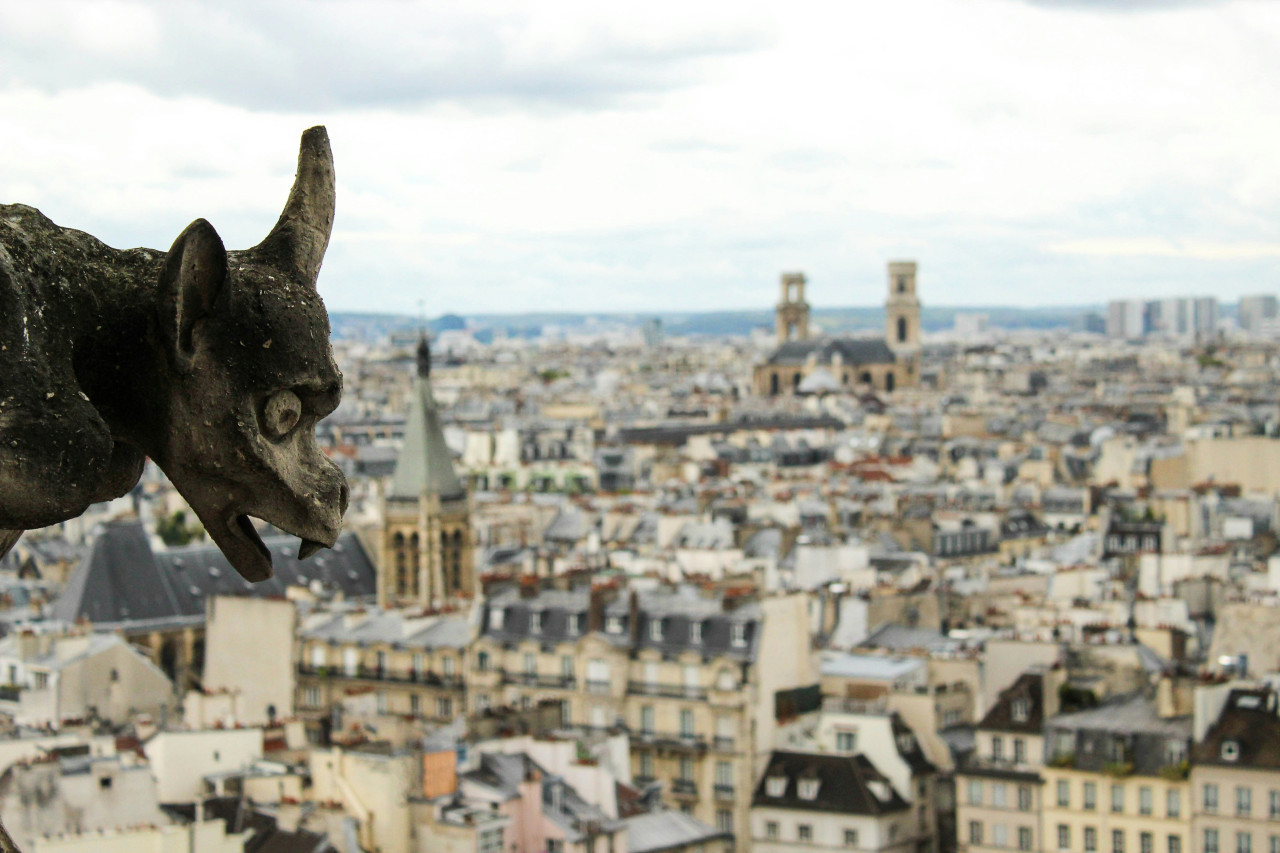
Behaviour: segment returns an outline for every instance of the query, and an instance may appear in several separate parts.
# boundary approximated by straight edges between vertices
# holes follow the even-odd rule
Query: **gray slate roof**
[[[821,338],[799,341],[790,341],[783,344],[770,356],[767,363],[775,365],[798,365],[806,362],[812,352],[820,365],[831,365],[834,354],[839,353],[844,363],[848,365],[879,364],[893,364],[896,360],[893,353],[883,339],[873,338]]]
[[[53,607],[53,618],[73,623],[82,618],[98,624],[205,616],[205,601],[212,595],[250,595],[256,597],[282,597],[287,586],[308,585],[315,579],[340,592],[349,600],[376,596],[376,569],[354,532],[341,533],[334,550],[325,550],[303,562],[296,559],[298,538],[284,535],[263,535],[263,541],[272,554],[275,577],[253,585],[241,578],[214,544],[201,544],[154,552],[140,520],[128,520],[106,523]]]

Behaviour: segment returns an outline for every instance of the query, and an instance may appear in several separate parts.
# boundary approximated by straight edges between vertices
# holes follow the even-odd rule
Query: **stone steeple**
[[[438,409],[430,384],[430,353],[425,334],[419,344],[417,352],[417,372],[410,397],[403,449],[397,461],[388,497],[395,499],[414,499],[426,494],[445,500],[463,497],[465,493],[453,466],[452,455],[444,439]]]

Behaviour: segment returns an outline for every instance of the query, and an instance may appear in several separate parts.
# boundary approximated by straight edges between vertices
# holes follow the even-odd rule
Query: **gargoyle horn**
[[[250,251],[281,269],[296,269],[302,282],[314,288],[331,234],[335,207],[335,183],[332,152],[325,126],[315,126],[304,132],[301,141],[296,178],[281,216],[267,237]]]

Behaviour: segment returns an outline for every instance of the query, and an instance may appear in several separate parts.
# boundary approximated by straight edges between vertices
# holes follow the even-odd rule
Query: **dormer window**
[[[1234,762],[1238,760],[1239,756],[1239,746],[1237,742],[1233,740],[1227,740],[1222,743],[1220,754],[1223,761]]]
[[[1025,698],[1017,698],[1012,703],[1011,711],[1012,717],[1015,722],[1024,723],[1029,720],[1030,712],[1030,702]]]
[[[606,632],[610,634],[618,634],[622,633],[622,620],[620,616],[608,616],[606,622]]]
[[[702,623],[698,621],[695,621],[690,623],[690,644],[698,645],[702,643]]]
[[[490,614],[490,626],[492,630],[502,630],[504,623],[505,609],[499,607],[491,609]]]
[[[815,800],[820,784],[818,779],[801,779],[798,784],[798,794],[801,799],[808,800]]]
[[[581,617],[579,614],[571,614],[568,619],[568,630],[570,635],[577,635],[581,633],[581,625],[580,621]]]
[[[661,618],[655,618],[650,621],[649,626],[650,639],[655,642],[660,642],[663,638],[663,626]]]
[[[541,611],[530,611],[530,632],[536,634],[541,633],[542,625],[542,616]]]
[[[746,626],[741,623],[734,623],[731,627],[731,644],[736,647],[741,647],[746,645]]]
[[[779,798],[784,796],[787,784],[786,777],[779,776],[767,777],[766,784],[766,792],[769,797]]]
[[[914,751],[915,745],[913,736],[909,734],[902,734],[897,737],[897,744],[899,753],[904,755]]]

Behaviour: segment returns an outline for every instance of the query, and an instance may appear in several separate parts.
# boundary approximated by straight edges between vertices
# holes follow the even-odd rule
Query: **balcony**
[[[698,797],[697,784],[692,780],[678,778],[672,781],[672,791],[673,795],[685,797]]]
[[[721,752],[727,752],[731,753],[735,751],[735,740],[733,737],[715,736],[712,741],[712,746],[714,750]]]
[[[694,734],[660,733],[642,730],[633,734],[633,743],[645,745],[659,750],[675,752],[705,752],[708,747],[707,740],[704,736]]]
[[[299,663],[297,670],[299,675],[317,678],[352,679],[419,685],[452,689],[462,689],[464,685],[463,680],[460,676],[443,676],[430,671],[396,670],[376,667],[360,666],[353,673],[341,667],[313,666]]]
[[[735,786],[728,784],[715,784],[713,790],[714,796],[717,800],[732,801],[735,795]]]
[[[0,685],[0,701],[17,701],[20,699],[22,688],[16,685]]]
[[[700,701],[707,699],[707,689],[695,686],[661,684],[654,682],[628,681],[628,694],[637,695],[694,700]]]
[[[503,683],[535,687],[572,690],[576,688],[576,680],[574,676],[540,674],[536,673],[505,671],[501,675]]]
[[[588,679],[585,683],[587,692],[594,694],[599,694],[603,695],[611,693],[611,682],[606,680],[602,681]]]

